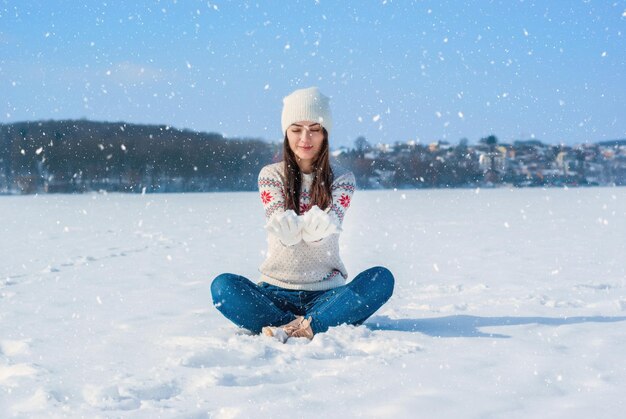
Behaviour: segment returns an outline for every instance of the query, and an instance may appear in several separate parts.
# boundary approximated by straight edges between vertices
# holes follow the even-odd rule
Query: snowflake
[[[307,212],[310,208],[310,206],[308,204],[304,203],[300,203],[300,214],[303,214]]]
[[[263,204],[267,204],[272,201],[273,198],[271,194],[267,191],[262,191],[261,194],[261,199],[263,203]]]
[[[349,196],[345,194],[341,194],[343,195],[339,198],[339,202],[344,208],[348,208],[350,204],[350,200],[351,200]]]

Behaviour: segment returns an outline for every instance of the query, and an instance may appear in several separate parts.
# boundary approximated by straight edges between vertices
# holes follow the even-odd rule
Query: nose
[[[311,136],[310,133],[309,129],[303,128],[300,134],[300,141],[305,140],[309,137]]]

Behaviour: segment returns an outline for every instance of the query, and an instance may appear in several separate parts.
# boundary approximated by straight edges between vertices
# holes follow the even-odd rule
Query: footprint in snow
[[[139,382],[123,383],[116,385],[101,387],[90,385],[85,386],[82,393],[86,402],[92,406],[104,410],[131,410],[138,409],[141,405],[142,401],[156,401],[167,400],[180,394],[181,390],[177,383],[173,382],[162,382],[152,383],[148,381],[143,383]]]

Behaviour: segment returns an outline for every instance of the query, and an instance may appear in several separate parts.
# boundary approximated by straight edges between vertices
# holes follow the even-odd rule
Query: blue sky
[[[576,143],[626,138],[626,1],[603,0],[417,1],[214,1],[67,1],[53,0],[27,1],[0,0],[0,122],[48,119],[86,118],[95,120],[166,124],[174,127],[279,141],[282,97],[297,88],[315,85],[330,97],[335,121],[331,140],[332,146],[351,146],[357,136],[364,135],[371,143],[415,140],[426,143],[444,139],[453,143],[464,137],[472,143],[493,133],[502,141],[535,138],[551,143]]]

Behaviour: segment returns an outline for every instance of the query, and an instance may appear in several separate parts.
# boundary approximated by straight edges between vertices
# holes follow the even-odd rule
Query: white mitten
[[[272,234],[273,234],[286,246],[292,246],[298,243],[302,240],[302,221],[293,210],[288,210],[274,215],[266,225],[265,229]]]
[[[310,210],[301,217],[303,222],[302,239],[307,242],[315,242],[341,231],[341,230],[332,220],[328,213],[322,210],[318,206],[313,206]]]

